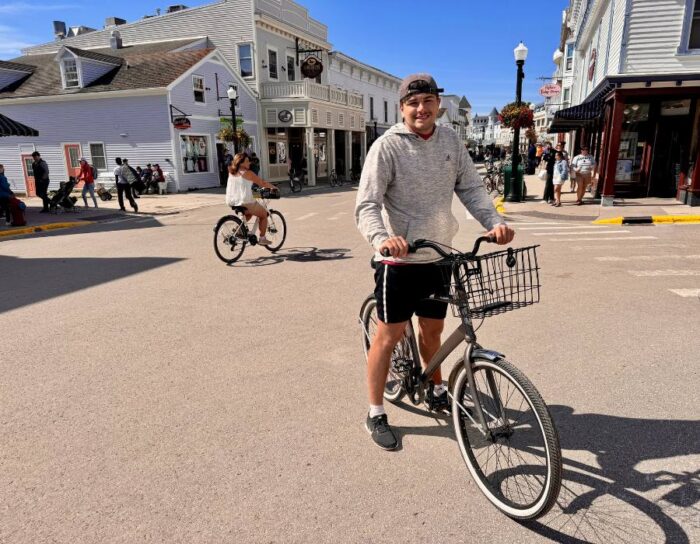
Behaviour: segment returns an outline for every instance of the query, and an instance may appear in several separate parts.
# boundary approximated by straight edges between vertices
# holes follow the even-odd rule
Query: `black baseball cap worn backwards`
[[[445,91],[443,89],[438,87],[434,79],[430,74],[424,73],[416,73],[408,76],[404,78],[400,86],[399,93],[399,97],[400,101],[403,101],[410,96],[416,94],[421,94],[425,93],[437,95]]]

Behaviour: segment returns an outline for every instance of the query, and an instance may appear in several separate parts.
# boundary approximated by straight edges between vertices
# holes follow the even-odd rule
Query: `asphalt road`
[[[133,218],[0,242],[0,270],[4,285],[0,299],[0,543],[186,542],[489,542],[494,543],[569,542],[682,543],[700,540],[700,412],[699,401],[700,225],[597,227],[581,222],[514,217],[518,245],[539,244],[543,302],[535,306],[486,320],[479,331],[480,343],[503,352],[532,379],[549,406],[559,430],[565,459],[565,481],[558,506],[540,522],[524,525],[505,518],[481,496],[465,468],[448,421],[411,406],[388,406],[390,420],[401,433],[401,449],[391,453],[375,448],[363,427],[367,406],[357,313],[372,285],[368,246],[355,229],[352,214],[355,191],[344,188],[334,191],[308,192],[273,203],[287,217],[289,233],[285,248],[276,255],[254,246],[232,267],[217,261],[212,248],[212,228],[226,206],[209,207],[160,218]],[[481,228],[456,206],[462,225],[457,245],[466,249]]]

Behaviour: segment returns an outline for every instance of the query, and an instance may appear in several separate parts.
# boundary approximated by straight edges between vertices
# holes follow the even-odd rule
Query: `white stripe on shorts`
[[[388,270],[388,266],[389,265],[385,264],[384,276],[383,281],[383,296],[384,318],[384,322],[388,324],[388,319],[386,292],[387,274]]]

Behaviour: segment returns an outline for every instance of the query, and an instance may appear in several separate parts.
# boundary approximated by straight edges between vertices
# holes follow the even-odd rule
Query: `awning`
[[[34,129],[0,114],[0,137],[7,136],[38,136],[39,132]]]
[[[588,100],[578,105],[563,109],[556,112],[553,120],[548,130],[548,133],[562,133],[593,124],[602,114],[605,98],[615,86],[610,82],[605,79],[590,96]]]

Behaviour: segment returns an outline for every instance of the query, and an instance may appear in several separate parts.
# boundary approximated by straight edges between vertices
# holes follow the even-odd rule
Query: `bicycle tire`
[[[492,178],[490,174],[488,174],[483,178],[483,182],[488,194],[492,194],[490,193],[492,192],[494,187],[494,183]]]
[[[336,187],[338,184],[338,178],[336,174],[332,172],[329,178],[329,179],[331,187]]]
[[[397,364],[406,362],[407,357],[411,359],[413,365],[420,364],[412,323],[409,321],[404,335],[392,352],[391,361],[383,396],[388,402],[397,403],[405,396],[406,392],[403,386],[403,374],[397,371]],[[377,306],[375,296],[371,295],[363,303],[360,315],[362,326],[362,340],[365,357],[367,356],[376,327],[376,323],[378,319],[376,310]]]
[[[285,219],[279,211],[275,210],[270,210],[269,213],[266,237],[272,240],[278,240],[278,243],[263,246],[269,251],[273,253],[279,250],[285,242],[287,231]]]
[[[244,229],[243,222],[239,217],[229,215],[221,218],[214,229],[214,246],[215,252],[219,259],[228,264],[231,264],[240,258],[245,248],[247,241],[236,237],[237,233],[240,229]]]
[[[499,195],[503,195],[504,191],[504,181],[503,177],[499,175],[496,182],[495,187]]]
[[[291,191],[294,193],[299,193],[302,189],[302,185],[300,181],[292,178],[289,182]]]
[[[452,402],[452,412],[453,424],[460,452],[475,483],[490,502],[502,512],[514,519],[531,520],[546,514],[555,504],[561,487],[562,475],[562,461],[558,435],[546,405],[530,380],[510,363],[503,359],[476,358],[472,364],[478,398],[485,416],[491,418],[486,422],[490,430],[500,434],[496,439],[484,437],[465,413],[469,412],[475,417],[469,406],[475,406],[474,397],[469,386],[467,369],[463,368],[455,381]],[[517,390],[534,414],[531,425],[534,433],[524,424],[515,425],[520,420],[510,421],[514,411],[505,405],[505,418],[493,417],[499,413],[498,403],[493,396],[481,390],[480,380],[487,392],[492,385],[501,386],[503,379],[513,386],[506,395],[498,394],[501,402],[505,396],[507,405]],[[535,483],[543,489],[529,503],[504,496],[513,484],[522,499],[527,492],[532,496]],[[530,452],[525,451],[523,447],[510,448],[513,436],[527,441],[532,439],[535,433],[542,443],[530,448]],[[533,462],[519,471],[511,469],[504,470],[504,463],[510,463],[512,459],[525,461],[523,453],[533,456]],[[533,464],[536,468],[531,480],[524,480],[528,487],[523,490],[517,477],[525,479]],[[494,456],[495,460],[493,482],[486,473]],[[493,448],[493,452],[481,452],[485,448]],[[536,455],[531,451],[541,451],[544,455]],[[522,400],[517,410],[523,406]],[[491,373],[491,382],[487,373]]]

